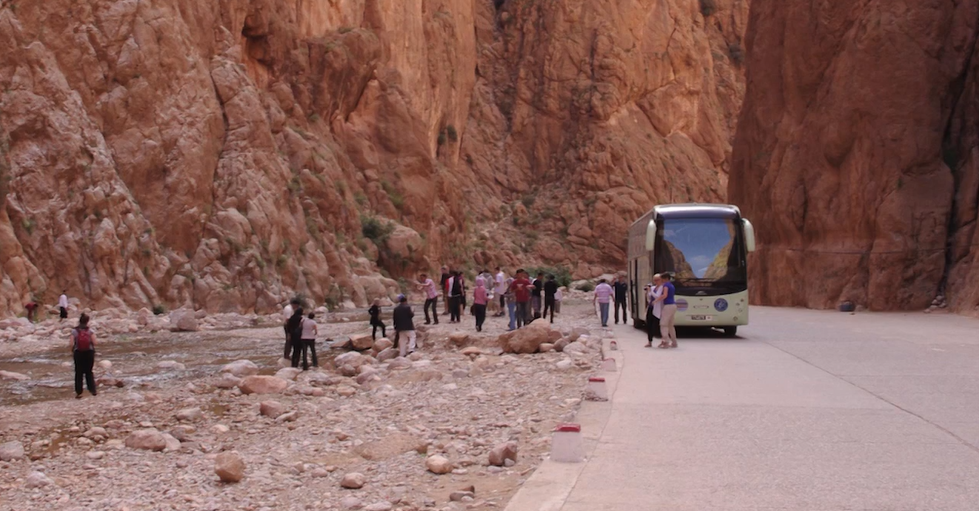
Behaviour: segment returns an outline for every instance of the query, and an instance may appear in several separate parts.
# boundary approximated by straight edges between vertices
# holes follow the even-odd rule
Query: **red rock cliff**
[[[530,261],[564,265],[587,277],[622,262],[626,224],[656,202],[723,198],[731,138],[743,88],[739,64],[748,3],[741,0],[641,0],[630,2],[567,0],[337,0],[141,0],[3,0],[0,9],[0,234],[0,314],[15,312],[33,294],[50,304],[64,287],[90,307],[188,304],[213,310],[269,310],[293,292],[304,292],[318,302],[391,294],[397,282],[376,275],[382,269],[396,276],[445,261],[458,265],[521,264]]]
[[[755,303],[829,308],[846,299],[873,309],[910,309],[926,307],[938,293],[947,292],[954,308],[971,309],[979,302],[975,229],[979,164],[976,153],[979,106],[975,53],[979,2],[826,2],[757,0],[752,3],[747,38],[747,91],[736,135],[728,196],[756,225],[761,246],[751,268]]]

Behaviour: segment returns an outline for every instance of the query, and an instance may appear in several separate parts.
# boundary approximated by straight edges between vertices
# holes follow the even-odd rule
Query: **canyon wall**
[[[925,308],[943,292],[954,310],[971,312],[979,302],[976,225],[979,160],[976,38],[979,27],[979,1],[954,2],[847,2],[757,0],[752,3],[747,34],[747,90],[735,140],[728,196],[758,228],[759,249],[752,261],[751,276],[755,303],[830,308],[845,300],[876,310]]]
[[[356,302],[395,293],[404,285],[393,279],[446,262],[459,267],[540,263],[567,267],[585,278],[622,265],[626,226],[655,203],[724,198],[734,125],[745,87],[740,68],[748,4],[740,0],[405,0],[391,3],[378,0],[53,0],[0,2],[0,199],[0,315],[17,313],[32,296],[50,304],[64,288],[86,307],[192,307],[216,311],[269,311],[297,291],[320,303]]]

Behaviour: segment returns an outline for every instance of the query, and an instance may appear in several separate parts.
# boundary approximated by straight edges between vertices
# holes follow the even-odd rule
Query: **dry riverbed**
[[[30,343],[0,342],[0,369],[29,376],[30,380],[0,380],[0,457],[15,458],[0,462],[0,509],[204,509],[208,510],[323,509],[411,510],[424,509],[501,509],[548,452],[550,433],[556,423],[574,418],[588,376],[597,370],[602,336],[589,303],[567,304],[554,327],[564,333],[565,342],[592,328],[571,350],[527,355],[501,354],[496,338],[507,328],[505,318],[488,318],[484,332],[476,334],[471,315],[460,326],[443,323],[421,333],[422,347],[406,361],[361,357],[355,376],[343,376],[332,360],[347,351],[320,345],[320,368],[292,377],[288,370],[277,374],[288,381],[284,392],[245,395],[231,377],[220,373],[223,365],[242,358],[254,362],[261,376],[278,373],[282,346],[281,328],[236,328],[222,331],[134,333],[102,336],[97,361],[111,361],[111,367],[95,370],[102,383],[98,396],[74,400],[71,360],[63,338],[35,338]],[[215,472],[215,457],[224,452],[235,452],[245,464],[244,478],[238,483],[221,483]],[[167,444],[162,452],[133,448],[133,431],[155,429]],[[369,331],[365,322],[334,319],[321,335],[335,338]],[[501,452],[508,442],[517,447],[516,461],[489,460],[493,448]],[[433,455],[448,459],[450,471],[439,476],[430,470]],[[362,488],[344,489],[340,481],[352,482],[354,472],[362,477]],[[470,335],[458,345],[449,341],[449,334],[460,330]]]

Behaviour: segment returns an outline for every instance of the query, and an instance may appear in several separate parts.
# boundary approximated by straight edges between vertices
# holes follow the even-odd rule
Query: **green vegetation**
[[[582,284],[580,284],[577,288],[578,290],[586,292],[590,292],[594,290],[596,286],[595,285],[595,284],[589,281],[586,282]]]
[[[283,269],[288,261],[288,257],[284,254],[281,254],[277,257],[276,262],[276,266],[279,270]]]
[[[716,11],[716,5],[714,0],[699,0],[701,13],[702,13],[704,17],[708,17]]]
[[[546,275],[554,275],[556,281],[559,286],[564,287],[570,286],[572,280],[572,276],[569,269],[562,267],[553,267],[544,266],[540,267],[532,267],[527,270],[533,279],[534,279],[539,271]]]
[[[399,210],[403,207],[404,203],[404,198],[403,196],[394,185],[387,181],[382,180],[381,183],[382,187],[387,194],[392,204]]]
[[[343,26],[337,31],[341,34],[345,34],[350,32],[354,30],[354,28],[349,26]]]
[[[735,65],[740,66],[743,64],[745,57],[743,48],[739,42],[735,42],[728,45],[728,49],[729,55],[731,60]]]
[[[366,206],[368,203],[368,199],[364,193],[358,191],[354,194],[354,198],[357,204],[361,206]]]
[[[152,311],[154,315],[161,315],[166,313],[166,310],[164,306],[160,304],[158,304],[153,306]]]
[[[35,226],[36,228],[36,223],[34,219],[30,218],[26,218],[22,220],[22,226],[29,236],[33,233]]]
[[[288,189],[291,194],[297,194],[303,189],[300,176],[296,173],[291,179],[288,184]]]
[[[441,146],[445,144],[447,140],[447,136],[444,129],[439,134],[437,140],[438,147],[439,146]]]
[[[446,127],[446,132],[447,136],[450,141],[455,142],[458,140],[458,134],[456,128],[451,124]]]
[[[524,195],[521,199],[522,204],[527,208],[532,207],[536,199],[536,195],[529,193]]]
[[[394,229],[394,226],[389,222],[383,222],[375,217],[361,216],[361,225],[363,237],[370,240],[379,247],[385,242],[387,238]]]
[[[297,293],[292,297],[290,301],[293,302],[298,302],[301,307],[305,307],[307,303],[307,298],[305,294],[301,293]]]

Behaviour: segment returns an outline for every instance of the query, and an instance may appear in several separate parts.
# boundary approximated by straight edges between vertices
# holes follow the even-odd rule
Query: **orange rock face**
[[[747,91],[738,127],[729,184],[729,198],[755,223],[760,244],[752,264],[753,301],[770,304],[833,307],[846,299],[873,309],[925,308],[946,287],[954,308],[972,308],[979,301],[975,260],[976,193],[979,183],[975,155],[977,145],[976,42],[978,1],[948,3],[934,1],[862,5],[846,2],[803,3],[757,0],[752,3],[747,44]]]
[[[365,303],[370,297],[398,292],[396,281],[376,275],[382,269],[395,276],[447,262],[456,266],[516,265],[537,262],[567,266],[586,277],[622,263],[626,225],[657,202],[723,199],[732,133],[743,90],[739,64],[748,3],[735,0],[564,1],[560,2],[439,0],[302,2],[281,0],[9,1],[0,6],[0,191],[0,314],[16,312],[31,295],[52,304],[63,289],[89,307],[189,306],[216,311],[269,311],[297,291],[316,301]]]

